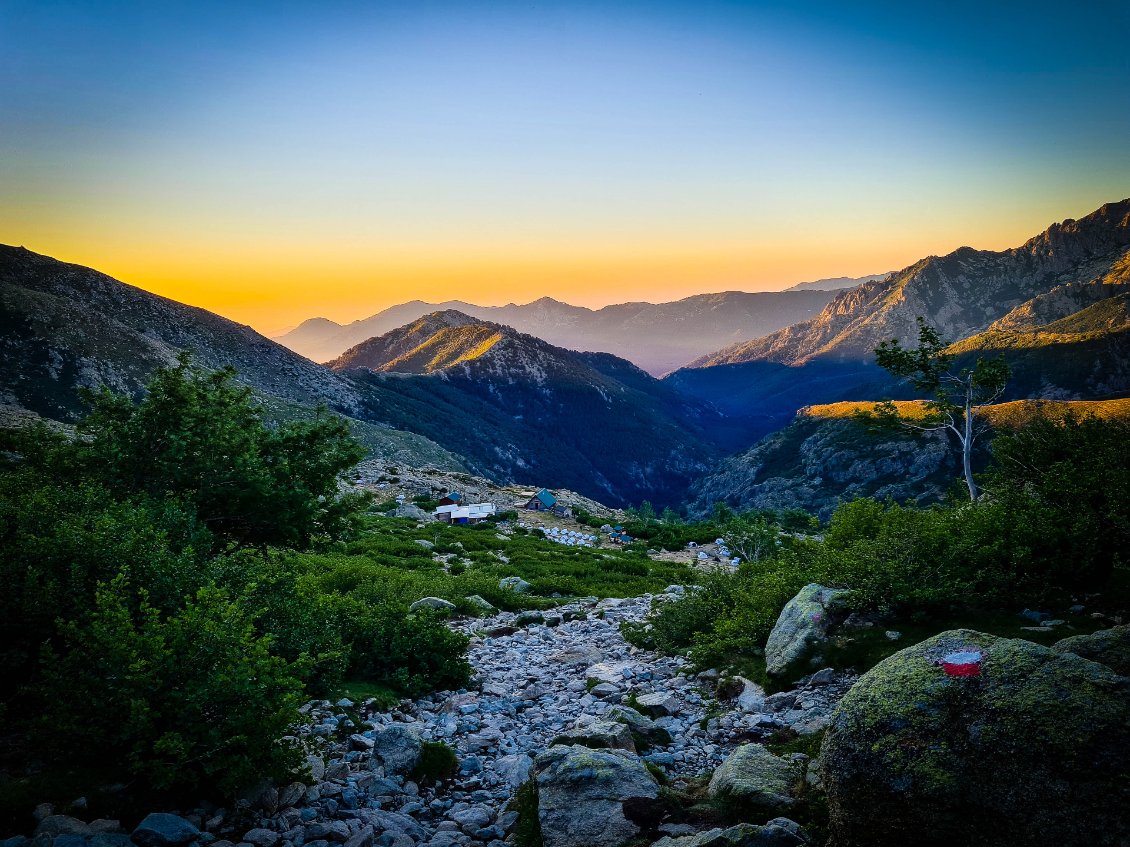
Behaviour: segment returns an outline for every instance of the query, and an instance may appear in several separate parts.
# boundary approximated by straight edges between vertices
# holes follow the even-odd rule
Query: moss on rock
[[[831,828],[836,847],[959,844],[1004,847],[1050,843],[1062,847],[1121,844],[1130,832],[1130,680],[1097,663],[1019,639],[1003,639],[968,629],[943,633],[889,657],[863,676],[841,701],[825,737],[820,763],[828,796]],[[938,665],[942,657],[957,650],[981,650],[980,675],[952,678]]]
[[[1124,625],[1084,635],[1074,636],[1060,640],[1051,647],[1053,651],[1071,653],[1105,665],[1121,675],[1130,676],[1130,625]]]

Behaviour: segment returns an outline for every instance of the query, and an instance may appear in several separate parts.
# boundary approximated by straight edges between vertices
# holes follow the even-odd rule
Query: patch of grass
[[[458,767],[458,761],[454,750],[443,742],[429,741],[423,741],[419,762],[410,775],[411,779],[421,785],[431,785],[453,777]]]
[[[536,780],[531,778],[519,788],[508,806],[508,810],[517,812],[519,816],[511,835],[511,843],[516,847],[543,847],[543,841],[538,812],[538,794]]]
[[[382,685],[366,681],[345,681],[330,699],[335,702],[344,697],[359,703],[371,698],[376,700],[375,706],[382,711],[395,707],[402,697],[391,689]]]

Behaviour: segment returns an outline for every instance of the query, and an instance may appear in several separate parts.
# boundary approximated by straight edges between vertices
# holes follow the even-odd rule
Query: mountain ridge
[[[431,304],[415,299],[343,326],[318,317],[274,339],[315,361],[329,362],[360,342],[375,337],[435,311],[456,310],[477,318],[508,326],[568,349],[610,353],[630,360],[656,376],[666,373],[717,347],[768,333],[816,314],[834,295],[826,290],[780,292],[722,292],[696,295],[666,303],[633,302],[609,305],[596,310],[571,305],[546,296],[526,304],[483,307],[457,300]]]
[[[1130,249],[1130,199],[1104,205],[1084,218],[1055,223],[1020,246],[1003,251],[985,251],[963,246],[945,256],[929,256],[883,279],[869,282],[837,294],[818,316],[758,339],[725,348],[690,363],[689,369],[757,361],[771,361],[800,366],[817,358],[845,361],[867,359],[879,342],[893,337],[912,344],[916,334],[915,318],[926,315],[944,338],[954,341],[983,330],[1013,309],[1061,284],[1083,282],[1107,274]],[[971,280],[980,282],[980,291],[973,290]]]

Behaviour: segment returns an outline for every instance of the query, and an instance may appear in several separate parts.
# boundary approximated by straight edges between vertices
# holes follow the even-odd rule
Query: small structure
[[[548,511],[553,510],[557,503],[557,498],[548,490],[543,488],[534,494],[526,503],[524,508],[533,511]]]
[[[457,506],[462,505],[463,499],[464,499],[462,494],[458,492],[451,492],[437,502],[441,506],[446,506],[450,505]]]
[[[481,503],[469,505],[465,507],[454,504],[447,504],[438,506],[433,514],[436,519],[445,522],[455,524],[475,524],[487,519],[496,513],[496,506],[492,503]]]

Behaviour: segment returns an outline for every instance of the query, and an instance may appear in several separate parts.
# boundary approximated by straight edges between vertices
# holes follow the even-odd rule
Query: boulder
[[[630,661],[619,661],[617,662],[599,662],[588,667],[585,672],[586,679],[613,684],[618,684],[623,682],[625,678],[624,671],[633,667],[634,663]]]
[[[520,577],[516,576],[511,576],[500,579],[499,588],[503,590],[508,590],[518,594],[524,594],[530,591],[531,585]]]
[[[88,836],[93,834],[93,830],[89,824],[74,817],[57,814],[52,814],[43,818],[36,827],[34,832],[35,836],[47,835],[53,837],[64,835]]]
[[[456,608],[455,604],[441,598],[429,596],[420,599],[414,602],[410,605],[409,610],[413,612],[423,608],[427,608],[445,611],[451,611]]]
[[[525,753],[519,753],[501,757],[495,760],[494,769],[512,788],[516,789],[526,782],[534,763],[533,759]]]
[[[654,803],[658,796],[658,784],[638,757],[623,750],[595,750],[582,746],[555,745],[538,755],[535,762],[539,818],[545,847],[614,847],[636,836],[641,828],[624,813],[626,803],[631,813],[642,804]]]
[[[744,744],[735,749],[714,772],[708,787],[709,796],[715,799],[733,799],[742,805],[770,811],[782,811],[796,804],[798,791],[803,782],[804,774],[799,764],[776,756],[764,747],[756,744]]]
[[[652,847],[804,847],[813,843],[807,833],[796,823],[786,818],[777,818],[761,826],[748,823],[742,823],[724,830],[719,828],[683,837],[667,837],[653,843]]]
[[[736,705],[741,711],[754,713],[763,712],[765,707],[766,693],[763,687],[752,681],[741,677],[736,677],[742,681],[742,688],[736,699]]]
[[[1060,640],[1052,646],[1052,650],[1063,653],[1071,653],[1107,666],[1120,675],[1130,676],[1130,624],[1102,630],[1086,635],[1074,636]]]
[[[591,721],[584,724],[580,724],[564,732],[559,738],[559,743],[569,745],[581,744],[587,747],[601,749],[618,749],[635,753],[636,747],[630,729],[626,724],[612,721]]]
[[[837,609],[847,591],[842,589],[832,589],[814,583],[805,586],[783,608],[767,641],[765,649],[766,669],[770,675],[778,676],[784,674],[791,665],[803,658],[814,645],[826,636],[832,615]]]
[[[605,714],[605,719],[618,722],[626,725],[634,737],[652,744],[665,745],[670,743],[672,739],[669,732],[654,721],[629,707],[614,707]]]
[[[493,614],[498,610],[488,601],[481,596],[476,594],[465,597],[465,600],[477,613],[485,615]]]
[[[678,700],[669,693],[661,692],[656,692],[639,696],[636,701],[641,712],[652,717],[664,717],[676,714],[681,709]]]
[[[945,632],[887,658],[859,679],[838,705],[822,745],[821,770],[829,805],[831,831],[836,847],[963,844],[1002,847],[1043,844],[1071,847],[1118,845],[1130,838],[1130,679],[1097,662],[1018,639],[1004,639],[970,630]]]
[[[141,847],[178,847],[194,841],[201,836],[200,830],[190,822],[179,816],[167,813],[151,813],[144,818],[131,834],[132,841]]]
[[[382,766],[386,775],[405,775],[412,771],[419,762],[422,749],[422,743],[418,735],[406,727],[395,724],[375,733],[372,754],[373,763]]]

